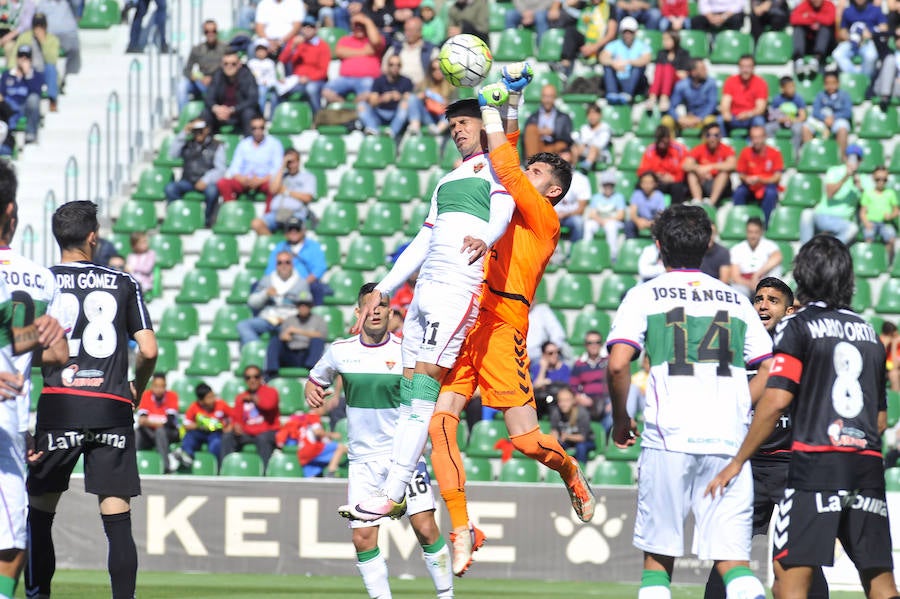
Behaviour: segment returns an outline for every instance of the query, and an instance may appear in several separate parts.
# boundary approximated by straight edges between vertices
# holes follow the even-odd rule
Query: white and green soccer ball
[[[475,35],[467,34],[459,34],[450,38],[442,45],[439,55],[439,65],[446,79],[455,87],[473,87],[483,81],[489,73],[492,65],[493,59],[491,52],[486,43]]]

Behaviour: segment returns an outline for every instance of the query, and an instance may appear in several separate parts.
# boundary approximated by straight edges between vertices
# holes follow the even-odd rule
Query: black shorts
[[[789,462],[751,460],[752,473],[754,484],[754,494],[753,535],[767,535],[770,521],[774,508],[784,497],[784,493],[787,483],[789,468]]]
[[[873,569],[892,571],[893,566],[890,530],[884,489],[872,489],[857,491],[814,491],[787,489],[780,505],[773,538],[773,559],[778,560],[783,567],[798,566],[833,566],[835,541],[839,539],[858,571]]]
[[[38,429],[35,434],[36,451],[44,451],[44,456],[36,463],[30,465],[26,486],[30,495],[39,495],[50,493],[62,493],[68,489],[71,474],[80,456],[84,454],[85,491],[100,496],[131,497],[140,495],[141,491],[137,466],[134,429],[130,425],[90,430]]]

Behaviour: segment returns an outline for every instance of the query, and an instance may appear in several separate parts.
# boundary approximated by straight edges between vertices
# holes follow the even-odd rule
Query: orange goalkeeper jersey
[[[490,153],[490,160],[498,178],[513,198],[517,208],[506,231],[493,246],[486,261],[486,274],[480,307],[493,313],[502,320],[523,332],[527,332],[529,311],[538,285],[548,263],[556,248],[560,234],[560,225],[558,217],[551,203],[534,188],[521,169],[518,154],[511,143],[506,143]],[[510,136],[514,145],[516,136]]]

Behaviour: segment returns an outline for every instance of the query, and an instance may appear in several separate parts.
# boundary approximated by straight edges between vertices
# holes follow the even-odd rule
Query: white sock
[[[389,586],[387,565],[383,556],[379,553],[376,557],[364,562],[357,562],[357,567],[361,575],[368,594],[371,599],[392,599],[391,591]]]
[[[451,599],[454,597],[453,588],[453,576],[451,568],[451,554],[448,546],[445,544],[433,554],[423,550],[423,558],[427,568],[433,580],[437,593],[437,599]]]
[[[651,586],[647,587],[640,587],[638,595],[638,599],[671,599],[671,592],[669,587],[661,586]]]
[[[383,487],[389,498],[395,501],[401,501],[405,494],[419,458],[421,456],[428,438],[428,428],[435,404],[432,400],[412,399],[409,416],[398,421],[394,434],[392,460],[390,469]]]
[[[739,576],[726,585],[726,595],[727,599],[766,599],[765,590],[759,580],[754,576]]]

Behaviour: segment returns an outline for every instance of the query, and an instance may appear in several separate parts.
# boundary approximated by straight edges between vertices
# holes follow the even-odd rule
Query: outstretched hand
[[[534,72],[529,62],[516,62],[503,67],[501,81],[510,92],[521,93],[528,84],[533,80]]]
[[[369,316],[381,302],[381,292],[377,290],[374,290],[367,295],[364,302],[359,308],[357,321],[350,330],[351,334],[359,334],[362,330],[363,324]]]
[[[714,498],[718,495],[723,496],[730,482],[741,472],[741,466],[735,460],[731,460],[726,467],[717,474],[709,483],[704,493],[704,497],[708,495]]]
[[[466,253],[467,251],[470,255],[468,264],[472,264],[482,257],[487,253],[488,247],[484,241],[470,236],[466,236],[463,241],[463,245],[461,249],[461,253]]]
[[[478,100],[479,104],[482,108],[490,106],[496,108],[500,107],[508,101],[509,92],[505,83],[501,81],[482,87],[478,93]]]

